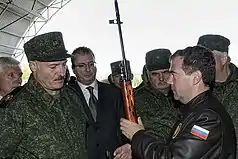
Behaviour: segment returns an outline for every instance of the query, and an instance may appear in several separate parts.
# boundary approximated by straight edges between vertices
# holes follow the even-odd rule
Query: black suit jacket
[[[80,98],[83,103],[85,111],[88,116],[88,120],[86,124],[86,129],[87,131],[85,135],[86,146],[88,153],[89,159],[104,159],[112,157],[114,150],[121,145],[124,144],[122,134],[120,130],[120,119],[123,115],[123,101],[121,91],[117,88],[109,84],[98,82],[98,98],[97,113],[97,117],[96,122],[94,121],[90,111],[83,94],[81,89],[76,81],[77,80],[70,80],[69,84],[78,94]],[[110,157],[107,157],[106,152],[110,152]]]

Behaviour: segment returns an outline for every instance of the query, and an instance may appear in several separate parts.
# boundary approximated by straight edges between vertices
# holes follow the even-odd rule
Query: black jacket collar
[[[208,99],[208,97],[212,95],[212,91],[210,90],[208,90],[198,95],[191,100],[180,109],[180,111],[182,118],[186,117],[192,109],[196,109],[197,106],[202,102]]]

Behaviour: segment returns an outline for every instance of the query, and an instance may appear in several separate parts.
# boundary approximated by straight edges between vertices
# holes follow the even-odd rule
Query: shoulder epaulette
[[[7,105],[13,98],[14,97],[23,89],[23,86],[20,86],[16,88],[8,94],[3,97],[0,101],[0,108],[6,108]]]

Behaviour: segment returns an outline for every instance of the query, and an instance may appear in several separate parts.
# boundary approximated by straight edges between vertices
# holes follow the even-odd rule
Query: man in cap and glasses
[[[67,58],[72,57],[67,52],[65,48],[61,32],[52,32],[40,35],[33,38],[23,45],[32,73],[28,81],[19,93],[13,97],[5,109],[0,122],[0,158],[20,158],[24,159],[31,158],[66,158],[70,159],[81,158],[87,158],[84,140],[84,129],[85,117],[80,100],[74,91],[64,84],[65,75],[67,66],[66,67]]]
[[[230,61],[228,54],[230,42],[230,40],[225,37],[220,35],[208,34],[200,37],[197,44],[205,47],[211,50],[215,58],[216,64],[216,74],[215,83],[213,91],[213,93],[220,101],[223,104],[230,115],[233,121],[236,130],[236,134],[238,133],[238,70],[236,66],[232,63]],[[238,135],[235,136],[237,136],[237,142],[238,140]]]

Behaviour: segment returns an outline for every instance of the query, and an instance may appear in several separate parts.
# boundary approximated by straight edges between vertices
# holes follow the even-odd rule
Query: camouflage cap
[[[64,59],[68,58],[72,56],[69,54],[67,54],[67,50],[65,48],[63,39],[62,34],[61,32],[51,32],[36,36],[24,44],[24,50],[27,57],[28,61],[40,61],[44,62],[57,61],[66,60]]]
[[[156,49],[152,50],[146,53],[145,62],[146,60],[146,68],[150,71],[164,69],[169,69],[170,65],[169,60],[171,54],[170,50],[166,49]]]
[[[121,74],[121,69],[122,61],[117,61],[115,62],[114,62],[110,64],[111,68],[112,75],[116,75]],[[131,72],[130,67],[129,68],[130,64],[130,63],[128,60],[126,61],[129,71],[130,72]]]
[[[212,51],[216,50],[222,52],[227,52],[228,54],[228,49],[230,44],[230,40],[225,37],[220,35],[208,34],[206,35],[204,35],[199,38],[197,45],[200,45],[205,47],[211,50]]]

